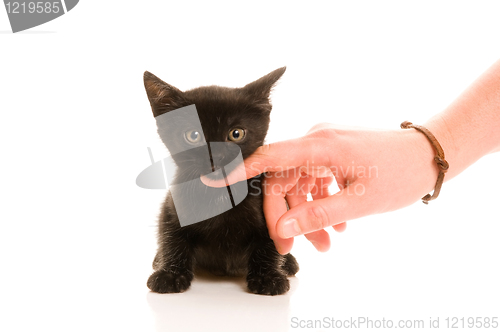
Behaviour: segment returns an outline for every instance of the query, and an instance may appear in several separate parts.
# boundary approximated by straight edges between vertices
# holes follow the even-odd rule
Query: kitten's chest
[[[267,233],[267,229],[264,216],[262,209],[262,197],[249,196],[239,204],[231,209],[219,215],[197,224],[196,230],[200,245],[214,245],[222,249],[229,250],[236,247],[244,247],[256,240],[265,233]]]
[[[260,181],[252,184],[254,188],[249,185],[249,192],[246,198],[242,202],[231,209],[221,214],[209,219],[196,224],[191,229],[197,240],[195,245],[198,256],[203,257],[202,261],[215,260],[225,261],[229,262],[243,259],[247,256],[247,252],[256,244],[266,240],[268,236],[267,228],[262,208],[262,196],[260,191],[255,189],[258,183],[260,187]]]
[[[245,275],[247,270],[249,258],[254,247],[263,241],[268,237],[265,222],[262,213],[258,213],[253,209],[255,202],[249,201],[244,201],[230,211],[206,221],[204,227],[197,228],[198,240],[194,249],[194,255],[197,266],[216,275],[227,275],[232,276]]]

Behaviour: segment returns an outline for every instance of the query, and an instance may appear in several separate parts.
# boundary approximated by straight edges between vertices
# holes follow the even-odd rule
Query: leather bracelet
[[[439,169],[439,173],[433,194],[428,194],[422,198],[423,204],[428,204],[428,202],[437,198],[440,192],[442,184],[443,184],[444,176],[447,171],[449,167],[448,163],[445,159],[444,151],[439,143],[435,137],[428,129],[424,127],[419,125],[415,125],[408,121],[404,121],[406,122],[401,123],[401,129],[408,129],[412,128],[417,130],[425,135],[430,142],[434,148],[437,154],[434,158],[435,163],[436,162]]]

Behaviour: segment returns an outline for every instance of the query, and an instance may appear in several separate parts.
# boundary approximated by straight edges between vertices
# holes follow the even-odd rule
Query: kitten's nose
[[[212,159],[215,167],[216,166],[222,166],[221,164],[224,159],[224,154],[220,153],[212,153]]]
[[[226,142],[209,142],[210,151],[211,159],[213,166],[218,168],[225,167],[229,163],[235,159],[241,151],[238,145],[232,143]]]

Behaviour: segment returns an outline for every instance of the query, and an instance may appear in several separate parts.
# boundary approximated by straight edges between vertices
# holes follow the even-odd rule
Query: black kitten
[[[288,276],[293,276],[298,270],[298,265],[292,254],[280,255],[269,236],[262,208],[261,175],[247,180],[248,196],[232,209],[200,222],[181,227],[178,214],[182,210],[188,210],[193,204],[192,194],[203,192],[210,196],[210,206],[197,206],[194,210],[214,208],[228,200],[228,188],[210,188],[201,183],[200,177],[226,165],[235,158],[230,149],[219,151],[217,156],[213,150],[209,161],[197,148],[202,149],[198,142],[208,143],[213,142],[229,142],[239,145],[243,159],[247,157],[263,144],[269,126],[271,106],[269,98],[272,88],[285,71],[285,66],[241,88],[229,88],[217,86],[200,87],[184,92],[164,82],[149,72],[144,73],[145,88],[155,117],[189,105],[195,104],[202,130],[193,129],[179,121],[167,129],[158,127],[160,136],[170,151],[177,168],[174,183],[189,183],[189,188],[180,194],[181,199],[173,200],[172,189],[168,193],[159,218],[158,249],[153,265],[155,272],[149,277],[147,285],[152,291],[160,293],[172,293],[183,292],[190,286],[195,270],[205,270],[217,275],[226,276],[246,275],[248,289],[253,293],[271,295],[283,294],[289,290]],[[191,143],[191,149],[180,153],[175,152],[186,149],[181,146]]]

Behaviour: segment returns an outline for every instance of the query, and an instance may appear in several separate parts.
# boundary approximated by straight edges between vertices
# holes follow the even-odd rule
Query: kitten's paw
[[[174,273],[161,270],[153,273],[149,278],[147,282],[147,286],[151,291],[159,293],[178,293],[183,292],[188,289],[190,285],[193,278],[193,273]]]
[[[263,275],[249,274],[247,277],[248,288],[250,292],[257,294],[268,295],[278,295],[286,293],[290,289],[290,285],[289,281],[286,276],[280,273],[273,273],[271,274]]]
[[[299,266],[294,256],[289,253],[284,256],[285,260],[285,262],[282,267],[288,276],[294,276],[299,270]]]

